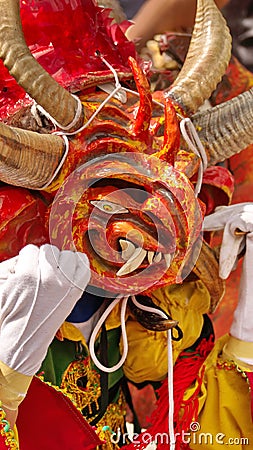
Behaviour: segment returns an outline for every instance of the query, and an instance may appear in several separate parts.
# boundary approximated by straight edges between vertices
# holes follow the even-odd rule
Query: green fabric
[[[50,382],[54,385],[59,386],[61,385],[62,377],[63,374],[71,362],[76,359],[76,355],[77,343],[64,339],[64,341],[60,341],[55,338],[52,342],[49,348],[45,359],[41,367],[39,373],[43,372],[43,376],[45,381]]]
[[[72,362],[76,359],[78,352],[78,343],[65,339],[62,342],[55,338],[49,348],[45,359],[39,371],[39,375],[42,371],[45,381],[50,382],[55,385],[60,386],[63,374],[71,362]],[[107,331],[108,347],[108,363],[109,367],[114,365],[120,360],[119,343],[121,333],[120,328]],[[109,389],[113,387],[117,383],[118,383],[123,376],[123,370],[120,369],[115,372],[109,374],[108,381]],[[83,357],[87,357],[87,352],[82,345],[82,353]],[[96,352],[98,352],[99,342],[99,338],[96,343]]]

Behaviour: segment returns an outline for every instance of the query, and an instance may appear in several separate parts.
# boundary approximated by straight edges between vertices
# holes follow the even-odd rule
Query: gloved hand
[[[253,232],[253,203],[242,203],[229,206],[224,206],[216,208],[215,212],[204,218],[204,231],[215,231],[224,229],[222,244],[221,246],[219,263],[220,267],[220,277],[225,280],[229,275],[235,264],[238,256],[246,245],[246,237],[251,238],[249,233]]]
[[[233,338],[229,345],[228,351],[246,364],[253,365],[253,346],[249,345],[253,343],[253,203],[243,203],[224,207],[220,207],[212,214],[204,219],[204,231],[218,230],[224,228],[220,254],[220,276],[225,279],[230,273],[240,252],[245,248],[245,252],[241,277],[238,304],[235,311],[230,333]],[[248,342],[248,346],[244,343]]]
[[[7,398],[7,408],[15,409],[24,396],[31,378],[38,370],[47,352],[48,347],[57,331],[71,311],[87,285],[90,277],[89,263],[85,254],[68,251],[61,251],[54,246],[47,244],[39,248],[34,245],[28,245],[21,250],[18,256],[4,262],[0,263],[0,398],[4,404],[6,403],[1,396],[1,384],[3,396]],[[17,392],[17,385],[24,390]]]

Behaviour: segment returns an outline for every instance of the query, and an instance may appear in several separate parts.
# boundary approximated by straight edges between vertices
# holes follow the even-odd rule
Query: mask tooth
[[[133,255],[131,257],[119,270],[116,275],[119,276],[125,275],[130,273],[137,269],[141,264],[145,258],[147,254],[147,251],[139,247],[137,247]]]
[[[162,253],[160,252],[156,254],[153,260],[154,263],[157,263],[161,261],[162,257]]]
[[[151,265],[153,261],[153,259],[155,252],[151,251],[150,252],[149,250],[147,255],[149,264]]]
[[[167,269],[169,268],[171,263],[172,257],[172,255],[170,254],[165,254],[163,255],[165,260]]]
[[[120,239],[119,242],[120,245],[122,250],[122,254],[121,255],[123,260],[128,261],[134,253],[136,248],[134,244],[132,242],[122,239]]]

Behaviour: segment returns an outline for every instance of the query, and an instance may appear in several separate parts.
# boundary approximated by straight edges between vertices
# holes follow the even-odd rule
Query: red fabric
[[[210,214],[214,211],[216,207],[223,205],[227,205],[230,203],[234,190],[234,179],[230,172],[225,167],[219,166],[212,166],[207,168],[204,174],[203,178],[203,182],[200,193],[199,198],[202,200],[206,207],[206,215]],[[197,177],[196,178],[196,174],[191,181],[195,182]]]
[[[128,63],[128,56],[138,58],[134,44],[128,40],[120,27],[116,24],[111,24],[112,20],[108,17],[110,10],[97,7],[95,0],[63,0],[59,1],[45,0],[36,1],[32,0],[20,0],[22,26],[26,42],[34,56],[42,67],[61,85],[71,91],[78,91],[85,87],[97,85],[103,79],[113,74],[96,54],[97,49],[123,78],[129,78],[130,69]],[[6,118],[19,110],[21,106],[26,106],[31,103],[31,99],[17,83],[0,60],[0,118]]]
[[[5,443],[5,437],[0,434],[0,450],[9,450],[9,446],[6,446]]]
[[[253,420],[253,373],[251,372],[247,372],[247,376],[250,384],[251,402],[251,412],[252,422]]]
[[[174,372],[174,411],[175,435],[177,432],[176,446],[176,450],[185,450],[189,449],[189,445],[183,442],[180,438],[183,431],[188,432],[191,422],[197,420],[198,408],[198,396],[204,373],[204,366],[200,370],[208,354],[211,350],[213,346],[213,340],[211,337],[209,341],[203,340],[194,352],[182,352],[179,357],[175,365]],[[154,411],[150,420],[153,425],[145,432],[138,436],[134,443],[125,446],[122,450],[145,450],[147,443],[147,435],[150,440],[152,435],[154,442],[157,437],[157,450],[168,450],[168,439],[165,439],[166,434],[168,437],[168,411],[169,407],[168,396],[168,383],[166,378],[158,392],[158,396],[157,407]],[[197,387],[194,393],[187,401],[183,401],[184,394],[187,388],[197,379]],[[179,418],[179,413],[183,410],[183,415]]]
[[[0,187],[0,202],[1,206],[0,211],[0,262],[17,255],[22,248],[27,244],[32,243],[39,246],[49,241],[48,234],[45,224],[45,216],[47,208],[46,204],[48,196],[44,194],[39,197],[33,193],[26,189],[13,186],[4,185]]]
[[[101,442],[93,429],[85,420],[81,414],[74,406],[70,400],[60,392],[43,382],[38,378],[34,377],[24,401],[20,404],[17,425],[20,443],[20,450],[94,450]]]

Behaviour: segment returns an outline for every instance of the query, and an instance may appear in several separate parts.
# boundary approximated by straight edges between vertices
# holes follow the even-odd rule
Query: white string
[[[169,450],[175,450],[175,443],[174,420],[174,400],[173,377],[173,358],[172,339],[172,335],[171,330],[168,330],[167,333],[168,357],[168,393],[169,403],[168,422],[168,426],[170,443]],[[136,306],[141,309],[148,312],[158,314],[163,318],[168,319],[167,315],[162,311],[158,309],[151,307],[143,305],[137,301],[135,296],[132,294],[131,299]]]
[[[113,73],[115,80],[115,87],[119,86],[121,87],[116,70],[113,67],[100,53],[98,50],[96,53],[97,55],[111,71]]]
[[[77,95],[71,94],[70,95],[76,100],[77,104],[77,108],[75,112],[75,115],[72,121],[66,126],[64,126],[58,123],[42,106],[35,103],[36,105],[36,109],[39,111],[48,119],[54,124],[54,126],[66,131],[67,131],[74,127],[75,125],[80,119],[82,112],[82,104],[80,100]]]
[[[113,96],[122,104],[128,103],[127,102],[127,95],[124,89],[122,88]],[[101,84],[98,84],[97,87],[101,90],[109,94],[112,92],[114,85],[113,83],[105,83]]]
[[[64,162],[68,154],[69,148],[69,142],[67,137],[75,135],[87,128],[103,108],[110,100],[111,98],[116,96],[116,95],[120,90],[126,92],[131,93],[136,96],[140,96],[138,92],[129,89],[124,87],[120,84],[116,70],[113,67],[103,56],[98,53],[98,55],[107,67],[110,69],[114,76],[115,80],[115,87],[109,94],[104,101],[103,101],[85,124],[77,130],[72,132],[67,132],[67,130],[71,129],[79,118],[82,110],[82,104],[79,98],[71,93],[71,95],[77,99],[78,105],[75,117],[71,123],[66,127],[61,126],[54,118],[52,118],[48,112],[44,110],[44,108],[34,103],[35,107],[50,120],[51,120],[53,124],[62,129],[53,132],[52,134],[55,135],[62,136],[65,142],[65,152],[60,162],[53,175],[50,179],[40,190],[47,188],[52,182],[61,169]],[[164,109],[164,105],[161,103],[153,99],[152,102],[158,105]]]
[[[98,108],[84,125],[76,131],[71,133],[65,133],[69,135],[74,135],[82,131],[87,128],[101,110],[109,101],[111,98],[115,96],[122,87],[119,81],[118,76],[116,71],[110,63],[97,51],[96,53],[97,55],[111,71],[113,74],[115,81],[115,88],[99,106]]]
[[[57,131],[53,132],[53,134],[60,135],[66,135],[68,136],[75,135],[80,132],[87,128],[102,109],[110,100],[113,97],[121,90],[125,91],[126,92],[134,94],[134,95],[139,97],[140,96],[138,92],[136,92],[124,87],[119,83],[120,84],[115,84],[115,88],[112,91],[106,98],[99,106],[97,109],[89,119],[82,127],[75,131],[70,133],[65,133],[62,131]],[[155,100],[152,102],[158,105],[164,109],[164,105],[163,105],[159,102]]]
[[[37,190],[43,190],[49,186],[55,178],[56,176],[59,172],[62,167],[65,160],[68,154],[69,148],[69,143],[68,138],[64,135],[62,135],[62,137],[65,143],[65,150],[64,155],[63,155],[59,164],[54,173],[48,182],[42,187]]]
[[[105,105],[108,103],[111,98],[115,96],[122,87],[119,81],[118,76],[116,71],[110,63],[98,52],[97,53],[97,54],[107,67],[110,69],[114,76],[115,80],[115,87],[112,91],[100,105],[87,122],[81,127],[77,130],[73,132],[65,133],[61,131],[57,131],[53,134],[62,135],[64,134],[70,136],[75,135],[80,132],[87,128],[94,119]]]
[[[136,96],[140,97],[140,95],[138,91],[134,91],[128,88],[124,87],[121,88],[126,92],[130,93]],[[157,104],[159,106],[163,109],[165,109],[165,105],[160,102],[152,98],[152,103]]]
[[[90,124],[110,99],[116,95],[118,91],[122,89],[122,87],[119,81],[117,73],[115,69],[99,54],[99,56],[107,67],[111,70],[114,76],[115,80],[115,87],[112,91],[100,105],[87,122],[80,128],[74,132],[58,131],[53,132],[52,134],[62,136],[65,142],[65,152],[60,162],[53,175],[47,183],[42,187],[38,190],[43,190],[49,186],[55,178],[59,172],[68,154],[69,149],[69,145],[68,136],[76,135],[78,133],[82,131],[90,125]],[[41,106],[34,103],[35,107],[41,112],[50,120],[51,120],[53,124],[64,130],[70,129],[73,125],[74,121],[77,120],[77,116],[82,108],[82,104],[79,98],[73,95],[78,101],[78,106],[76,116],[69,126],[64,128],[55,121]]]
[[[125,321],[125,316],[128,297],[122,297],[120,294],[108,307],[104,312],[100,318],[92,332],[90,339],[89,346],[90,354],[91,358],[96,366],[103,372],[110,373],[114,372],[120,368],[124,363],[126,359],[128,351],[128,346]],[[122,356],[119,362],[115,365],[111,367],[107,367],[101,364],[97,358],[95,352],[95,340],[98,333],[103,323],[113,309],[122,299],[121,312],[121,325],[123,345],[123,351]]]
[[[34,101],[35,108],[43,114],[49,120],[55,125],[53,126],[60,128],[60,130],[55,131],[52,133],[61,136],[72,136],[77,134],[87,128],[105,105],[109,102],[112,97],[117,97],[117,94],[120,90],[126,92],[131,93],[136,96],[140,96],[138,92],[129,89],[122,86],[119,81],[118,76],[116,71],[110,63],[97,51],[97,55],[112,72],[115,80],[115,87],[102,103],[101,103],[96,111],[92,115],[88,121],[81,127],[77,130],[70,132],[68,131],[79,121],[82,111],[82,104],[79,98],[75,94],[70,94],[77,100],[77,107],[76,111],[75,116],[71,123],[66,126],[63,126],[56,121],[42,106],[35,103]],[[156,100],[152,99],[153,103],[158,105],[164,109],[164,105]],[[120,99],[120,95],[118,98]],[[35,111],[33,114],[35,115]]]
[[[197,197],[201,189],[203,178],[204,171],[206,170],[208,163],[205,149],[202,144],[200,140],[196,130],[192,122],[189,118],[184,118],[180,123],[180,129],[183,137],[191,150],[201,159],[198,173],[198,177],[197,182],[195,188],[195,193],[196,197]]]
[[[61,135],[65,135],[70,136],[75,135],[80,132],[87,128],[101,110],[110,99],[121,89],[121,85],[120,85],[116,87],[115,88],[106,98],[99,106],[97,109],[86,123],[80,128],[74,132],[65,133],[61,131],[57,131],[51,134]]]
[[[169,428],[170,446],[170,450],[174,450],[176,441],[175,442],[174,421],[174,394],[173,379],[174,375],[173,368],[173,358],[172,337],[172,332],[170,328],[167,332],[168,355],[168,391],[169,405],[168,424]]]
[[[119,81],[118,76],[116,71],[110,63],[98,52],[97,53],[97,54],[107,67],[110,69],[114,76],[115,82],[115,87],[102,103],[99,106],[97,110],[96,110],[85,124],[77,130],[73,132],[64,133],[63,131],[56,131],[52,134],[62,135],[64,134],[70,136],[75,135],[80,132],[87,128],[102,109],[110,100],[111,98],[116,96],[119,91],[123,91],[126,92],[131,93],[136,96],[140,97],[139,93],[136,91],[131,90],[122,86]],[[164,109],[164,105],[157,101],[153,99],[152,101]]]

